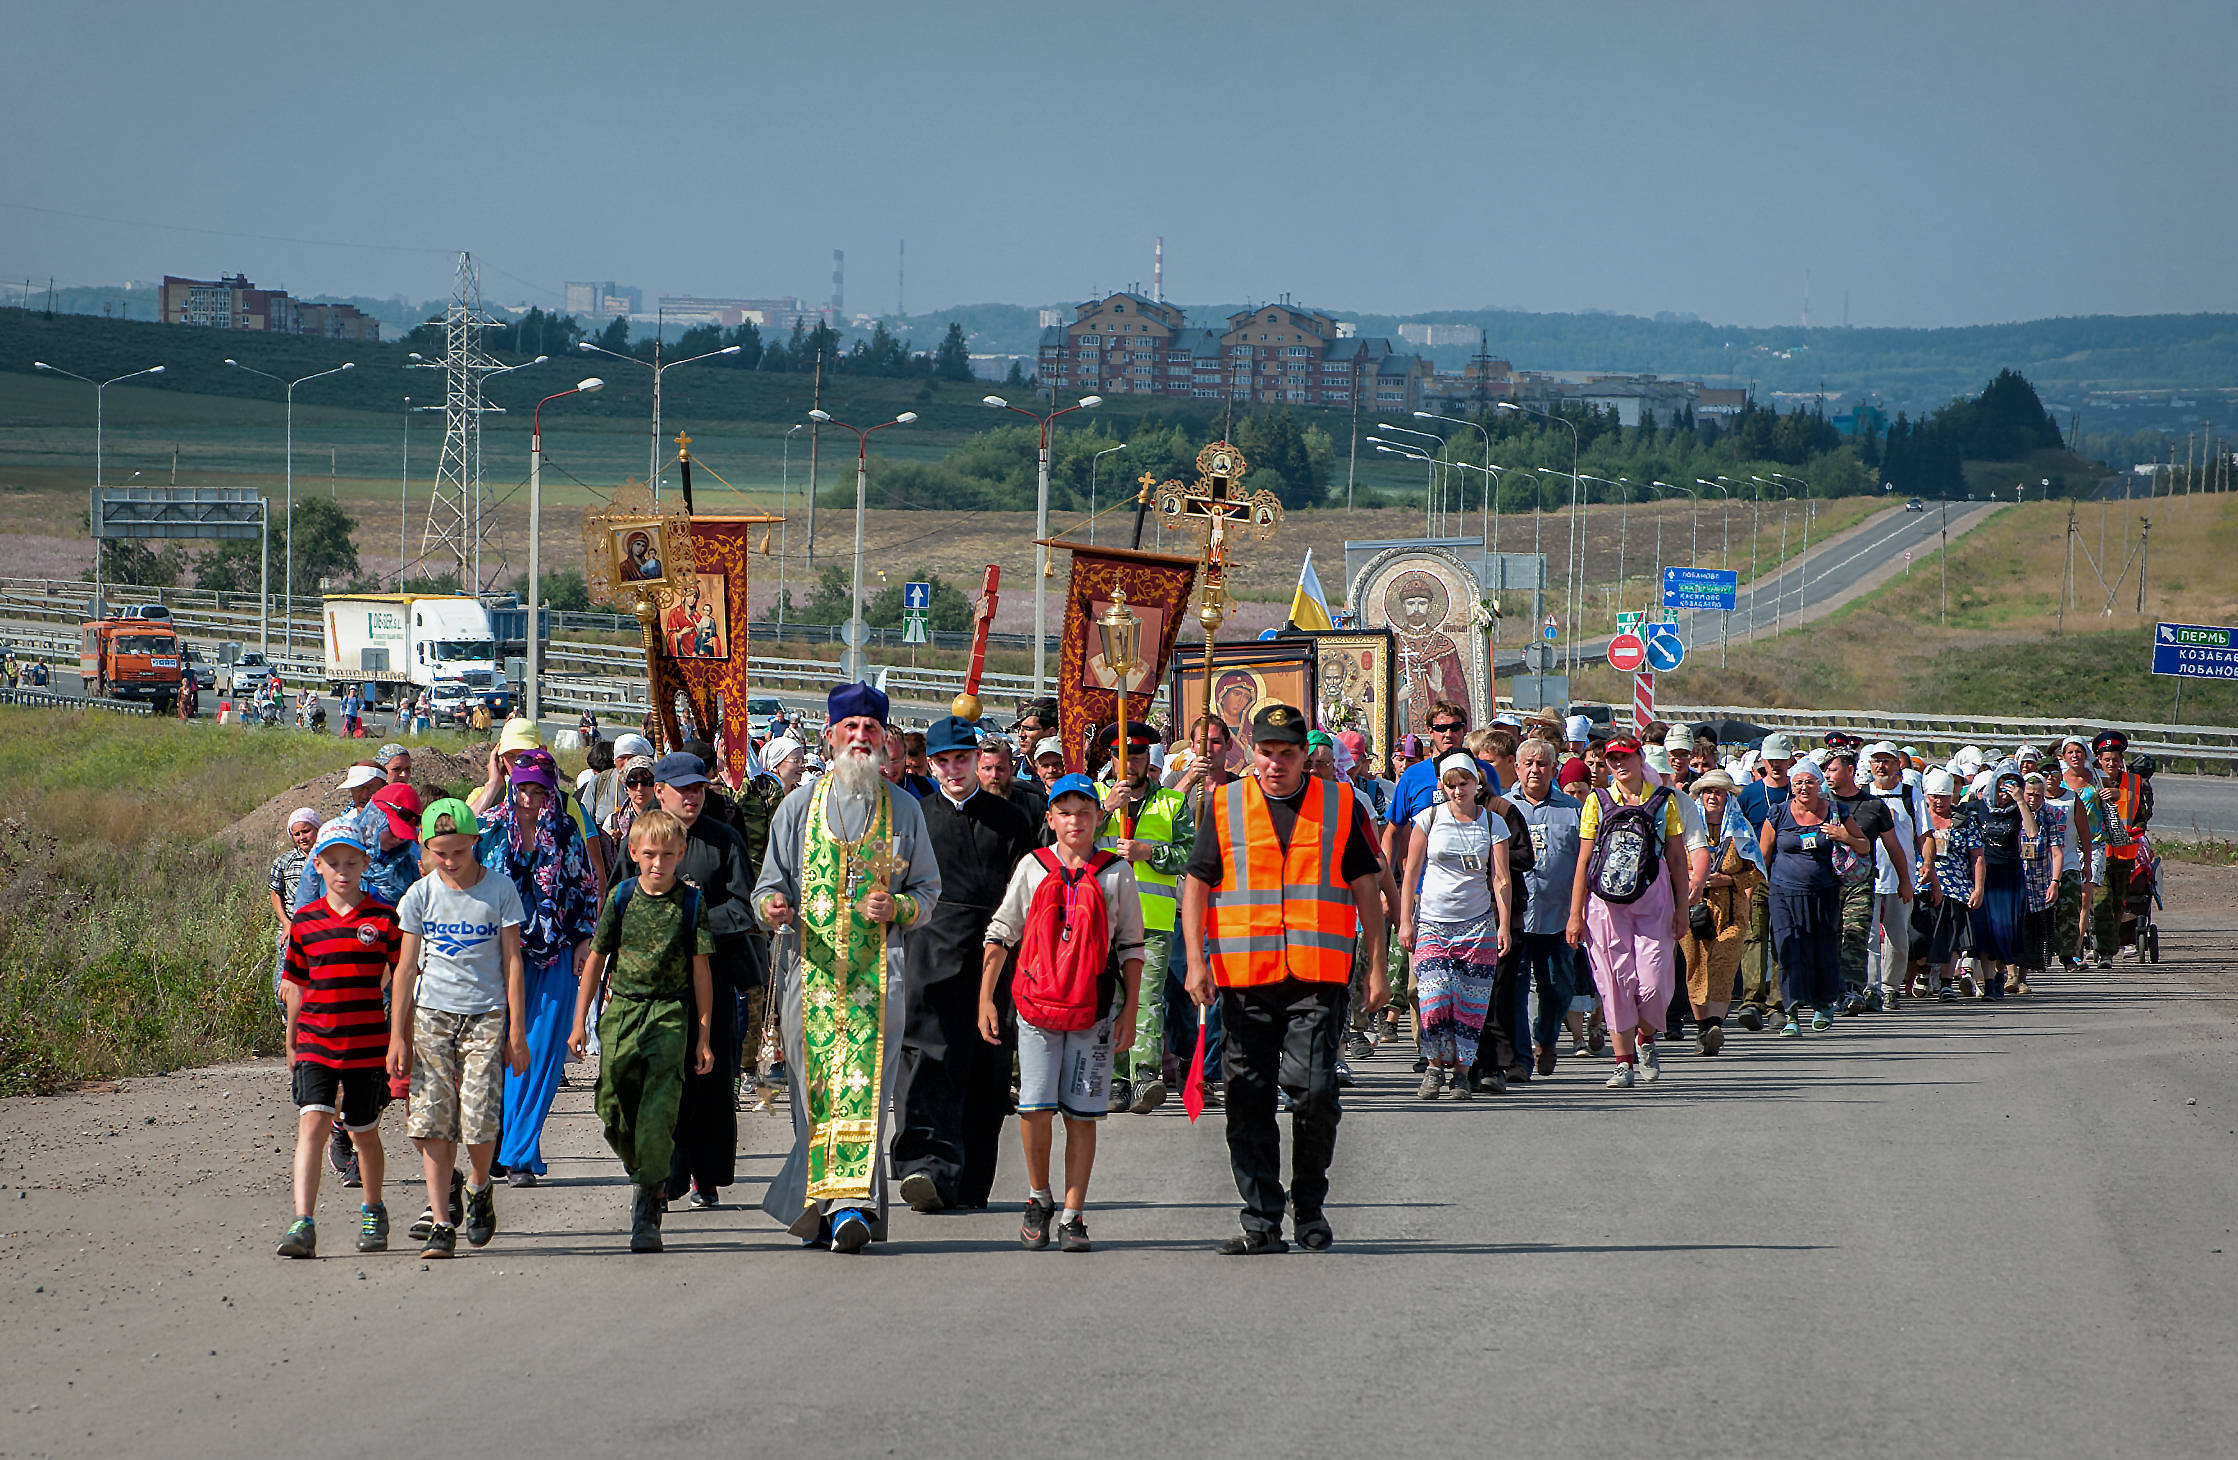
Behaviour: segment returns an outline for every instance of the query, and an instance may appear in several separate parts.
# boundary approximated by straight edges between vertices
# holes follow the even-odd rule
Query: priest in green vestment
[[[770,930],[796,1143],[765,1195],[762,1209],[806,1243],[848,1254],[886,1236],[887,1198],[884,1164],[890,1104],[901,1051],[906,1001],[905,931],[927,920],[940,894],[941,878],[917,801],[883,776],[888,696],[865,684],[832,688],[828,699],[827,774],[789,793],[775,811],[753,902],[762,924]]]

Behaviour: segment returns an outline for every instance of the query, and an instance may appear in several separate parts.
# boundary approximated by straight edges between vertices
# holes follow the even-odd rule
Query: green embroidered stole
[[[884,854],[892,842],[890,792],[881,780],[867,830],[852,853],[831,827],[826,811],[835,777],[826,774],[814,788],[806,824],[801,874],[802,908],[800,956],[803,1077],[810,1122],[809,1166],[806,1193],[810,1200],[868,1198],[880,1151],[887,926],[864,918],[857,905],[868,889],[863,860]]]

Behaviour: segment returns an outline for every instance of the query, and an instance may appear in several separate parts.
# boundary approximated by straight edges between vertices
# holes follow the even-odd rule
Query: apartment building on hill
[[[380,322],[351,305],[312,303],[294,299],[284,290],[258,289],[240,273],[228,278],[197,280],[165,275],[160,290],[160,319],[167,323],[379,342]]]

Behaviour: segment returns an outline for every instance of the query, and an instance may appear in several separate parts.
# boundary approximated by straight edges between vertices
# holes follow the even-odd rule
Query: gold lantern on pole
[[[1096,622],[1101,655],[1117,683],[1116,785],[1123,787],[1128,779],[1128,686],[1130,677],[1140,665],[1141,616],[1129,607],[1124,589],[1112,589],[1110,607]]]

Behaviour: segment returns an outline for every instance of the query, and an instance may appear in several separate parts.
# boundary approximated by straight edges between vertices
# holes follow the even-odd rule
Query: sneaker
[[[1334,1230],[1325,1218],[1317,1217],[1296,1223],[1296,1234],[1299,1245],[1310,1252],[1327,1252],[1334,1244]]]
[[[486,1184],[478,1190],[467,1192],[464,1198],[464,1232],[469,1245],[478,1248],[484,1246],[493,1238],[496,1229],[494,1182]]]
[[[1612,1073],[1605,1082],[1605,1088],[1614,1089],[1629,1089],[1634,1087],[1635,1081],[1634,1070],[1632,1064],[1620,1061],[1616,1064]]]
[[[856,1209],[847,1209],[836,1214],[833,1219],[832,1252],[844,1254],[852,1254],[860,1251],[872,1241],[871,1226],[865,1213]]]
[[[1745,1030],[1752,1032],[1761,1031],[1764,1025],[1763,1013],[1754,1007],[1743,1007],[1736,1016],[1736,1022]]]
[[[1709,1025],[1700,1029],[1698,1048],[1702,1056],[1717,1056],[1725,1039],[1722,1025]]]
[[[1955,1002],[1959,996],[1952,986],[1946,984],[1937,989],[1935,995],[1936,1001],[1945,1003]]]
[[[1053,1201],[1045,1202],[1029,1196],[1024,1206],[1020,1238],[1022,1245],[1029,1250],[1042,1250],[1049,1244],[1049,1230],[1057,1209]]]
[[[1890,987],[1878,991],[1878,999],[1877,1008],[1879,1012],[1894,1013],[1900,1010],[1901,996],[1895,987]]]
[[[1833,1019],[1829,1011],[1824,1009],[1820,1009],[1815,1012],[1810,1025],[1814,1031],[1822,1032],[1832,1028]]]
[[[1282,1254],[1288,1252],[1288,1244],[1276,1234],[1247,1230],[1240,1231],[1220,1244],[1216,1250],[1221,1255],[1238,1256]]]
[[[361,1206],[361,1226],[356,1242],[356,1250],[362,1253],[382,1252],[388,1249],[389,1219],[385,1203]]]
[[[1136,1087],[1130,1110],[1136,1114],[1149,1114],[1162,1106],[1168,1095],[1168,1083],[1161,1078],[1154,1077]]]
[[[330,1128],[330,1137],[327,1154],[330,1168],[339,1174],[347,1174],[355,1157],[355,1146],[337,1118]]]
[[[719,1205],[719,1189],[703,1188],[695,1182],[691,1187],[688,1202],[688,1209],[695,1211],[713,1209]]]
[[[1540,1047],[1536,1053],[1536,1072],[1539,1077],[1549,1077],[1555,1072],[1557,1061],[1556,1049],[1552,1045]]]
[[[1605,1029],[1595,1028],[1590,1031],[1589,1038],[1589,1052],[1596,1057],[1600,1056],[1607,1046],[1607,1038]]]
[[[1419,1074],[1429,1070],[1429,1062],[1426,1056],[1417,1055],[1412,1065],[1412,1071]]]
[[[1647,1084],[1655,1083],[1660,1078],[1660,1063],[1657,1043],[1653,1041],[1642,1042],[1637,1048],[1638,1076],[1640,1083]]]
[[[1334,1071],[1337,1088],[1353,1088],[1356,1083],[1348,1061],[1341,1058],[1335,1062]]]
[[[1443,1070],[1435,1068],[1425,1069],[1417,1094],[1420,1099],[1433,1101],[1439,1099],[1444,1089]]]
[[[1589,1057],[1590,1052],[1587,1045],[1581,1041],[1573,1042],[1569,1052],[1570,1059],[1583,1059]]]
[[[435,1224],[432,1207],[423,1207],[423,1211],[408,1229],[408,1239],[414,1242],[426,1242]]]
[[[1447,1093],[1454,1101],[1467,1101],[1473,1099],[1476,1092],[1475,1085],[1475,1077],[1472,1071],[1456,1067],[1449,1071]]]
[[[1866,1001],[1860,994],[1850,993],[1844,996],[1837,1006],[1837,1010],[1843,1017],[1853,1017],[1864,1012],[1866,1007]]]
[[[1131,1080],[1123,1077],[1113,1077],[1110,1083],[1107,1110],[1112,1113],[1127,1111],[1131,1107],[1133,1099],[1133,1089]]]
[[[1092,1247],[1083,1216],[1077,1216],[1070,1220],[1059,1224],[1060,1250],[1067,1253],[1084,1253],[1092,1251]]]
[[[419,1239],[421,1245],[420,1258],[425,1259],[451,1259],[456,1255],[457,1228],[448,1224],[431,1223],[428,1232]]]
[[[308,1259],[316,1256],[316,1230],[314,1220],[307,1215],[294,1219],[276,1250],[279,1256],[296,1259]]]
[[[523,1189],[536,1187],[539,1181],[535,1173],[526,1167],[510,1169],[505,1178],[509,1186]]]
[[[1785,1021],[1778,1032],[1779,1037],[1788,1038],[1800,1037],[1801,1027],[1791,1014]]]
[[[1867,991],[1864,997],[1864,1012],[1886,1012],[1888,1008],[1887,999],[1880,987],[1876,986]]]
[[[928,1173],[915,1171],[903,1177],[898,1186],[898,1193],[904,1203],[920,1214],[937,1213],[945,1204],[942,1200],[935,1181]]]
[[[1348,1058],[1359,1059],[1373,1058],[1375,1047],[1363,1031],[1354,1030],[1346,1039],[1344,1052]]]

